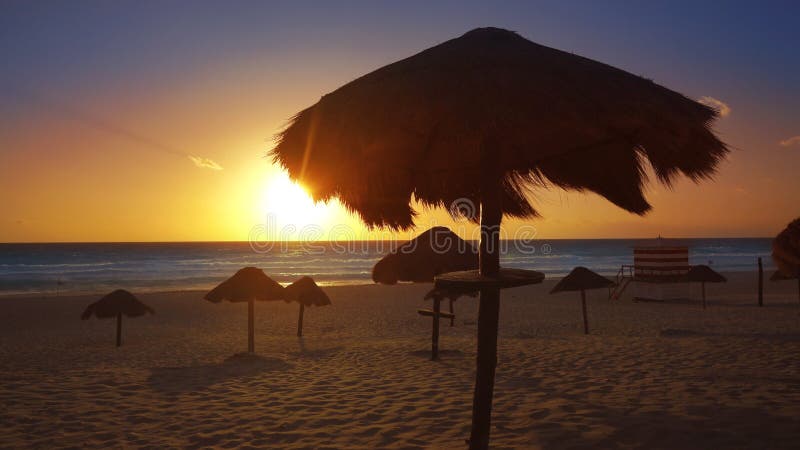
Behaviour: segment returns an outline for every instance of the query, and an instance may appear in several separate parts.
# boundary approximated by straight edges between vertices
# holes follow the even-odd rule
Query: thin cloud
[[[786,139],[779,142],[779,145],[785,147],[789,147],[798,144],[800,144],[800,135],[796,136],[794,136]]]
[[[216,162],[210,159],[192,155],[186,155],[197,167],[202,168],[206,168],[214,170],[223,170],[223,167]]]
[[[698,102],[705,105],[716,109],[721,117],[726,117],[730,114],[732,110],[728,104],[720,100],[713,97],[708,96],[704,96],[700,98],[699,97]]]
[[[121,125],[62,102],[54,101],[43,97],[33,90],[24,90],[20,93],[20,98],[45,106],[54,116],[80,123],[84,126],[116,137],[134,144],[143,149],[181,157],[187,156],[197,167],[215,170],[223,170],[222,166],[210,159],[192,155],[180,149],[157,140]]]

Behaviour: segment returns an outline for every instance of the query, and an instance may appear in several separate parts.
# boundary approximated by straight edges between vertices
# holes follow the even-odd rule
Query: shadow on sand
[[[438,353],[440,360],[449,358],[453,359],[460,358],[464,358],[464,352],[457,350],[440,349]],[[410,351],[409,355],[426,359],[430,361],[431,355],[431,349],[421,350]]]
[[[659,449],[762,448],[792,448],[796,443],[795,418],[773,415],[769,410],[749,407],[721,407],[710,405],[688,407],[687,415],[675,415],[666,410],[660,411],[639,411],[633,408],[629,409],[606,408],[577,399],[572,399],[571,404],[582,411],[585,421],[579,425],[562,419],[548,420],[548,412],[534,413],[535,423],[532,427],[542,448],[636,448]],[[580,431],[596,427],[610,431],[604,436],[593,437],[583,436]],[[501,419],[497,425],[499,432],[520,432],[511,426],[505,427]]]
[[[293,366],[280,359],[244,353],[240,353],[227,358],[221,363],[188,366],[184,367],[162,367],[152,368],[147,381],[150,387],[156,391],[164,393],[176,393],[200,390],[230,379],[239,379],[252,377],[265,372],[282,371],[289,370]]]
[[[299,338],[299,347],[297,352],[289,354],[289,356],[307,359],[319,359],[334,355],[342,350],[344,347],[340,345],[340,346],[325,348],[310,348],[306,344],[304,338]]]
[[[751,339],[757,339],[777,341],[788,342],[800,342],[800,334],[789,334],[749,333],[718,333],[707,331],[698,331],[682,329],[665,329],[660,331],[659,336],[670,338],[689,338],[712,337],[717,337]]]

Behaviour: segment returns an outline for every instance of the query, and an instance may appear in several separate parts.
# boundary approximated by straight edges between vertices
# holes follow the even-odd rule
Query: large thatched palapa
[[[463,270],[478,269],[478,253],[471,244],[463,240],[448,228],[437,226],[429,229],[395,249],[376,263],[372,271],[373,282],[385,284],[394,284],[399,281],[420,282],[432,282],[435,276],[444,273]]]
[[[155,311],[150,307],[142,302],[127,290],[119,289],[108,294],[97,301],[87,306],[81,316],[82,321],[88,319],[93,315],[99,318],[111,318],[116,317],[117,321],[116,336],[116,347],[121,346],[122,316],[137,317],[147,314],[145,313],[155,314]]]
[[[708,179],[729,150],[709,129],[718,112],[641,77],[583,57],[535,44],[510,31],[483,27],[365,75],[322,97],[317,103],[297,114],[280,136],[271,156],[318,201],[338,197],[344,205],[359,215],[367,225],[406,229],[413,226],[412,196],[425,206],[444,206],[468,200],[481,208],[450,209],[482,224],[479,273],[454,276],[451,281],[483,284],[479,311],[477,365],[470,448],[488,448],[495,366],[500,287],[540,281],[540,274],[515,273],[513,283],[505,283],[507,272],[499,267],[499,227],[503,216],[533,217],[537,214],[530,201],[529,188],[553,186],[597,193],[630,212],[642,214],[651,208],[643,195],[647,162],[661,182],[669,183],[681,174],[695,180]]]

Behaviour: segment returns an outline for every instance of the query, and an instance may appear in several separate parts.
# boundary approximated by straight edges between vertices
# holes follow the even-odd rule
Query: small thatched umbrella
[[[772,257],[780,273],[784,279],[798,279],[798,294],[800,297],[800,217],[793,221],[782,231],[777,235],[772,244]]]
[[[778,271],[776,271],[770,276],[770,281],[774,281],[772,282],[778,281],[797,280],[798,284],[798,299],[800,302],[800,277],[789,277],[785,276],[782,272]]]
[[[484,27],[367,74],[322,97],[317,103],[297,114],[280,136],[271,156],[288,171],[291,178],[303,183],[317,201],[336,197],[369,225],[405,229],[413,226],[412,196],[424,206],[446,206],[468,200],[476,208],[451,208],[451,212],[481,223],[481,235],[479,272],[437,277],[436,283],[468,284],[481,288],[478,328],[477,364],[470,448],[488,448],[497,346],[500,288],[540,282],[542,274],[499,269],[499,230],[502,217],[534,217],[537,213],[529,201],[528,187],[554,185],[563,188],[595,192],[627,210],[641,215],[651,208],[643,195],[647,162],[659,180],[668,184],[682,174],[696,181],[709,178],[729,150],[709,129],[718,112],[636,75],[588,59],[536,44],[510,31]]]
[[[587,310],[586,303],[585,290],[592,289],[607,288],[614,285],[614,282],[584,267],[576,267],[565,277],[556,284],[550,293],[570,291],[581,291],[582,306],[584,329],[585,334],[589,334]]]
[[[727,279],[722,275],[705,265],[697,265],[691,267],[688,274],[688,278],[690,282],[700,282],[701,284],[702,303],[703,309],[706,309],[706,301],[705,284],[706,282],[719,283],[727,282]]]
[[[248,353],[254,353],[254,301],[272,301],[284,299],[284,289],[281,285],[270,278],[260,269],[253,267],[245,267],[206,294],[204,298],[214,303],[218,303],[226,300],[232,302],[248,302]]]
[[[117,321],[116,336],[116,347],[121,346],[122,316],[135,317],[141,316],[147,313],[155,314],[154,310],[140,301],[132,294],[128,291],[119,289],[108,294],[96,302],[89,305],[84,311],[81,316],[82,321],[88,319],[93,315],[102,319],[116,317]]]
[[[297,336],[302,338],[302,333],[304,310],[306,306],[323,306],[330,305],[331,301],[327,295],[314,281],[311,277],[304,276],[285,288],[284,292],[286,301],[295,301],[300,303],[297,332]]]
[[[436,275],[449,272],[477,269],[478,265],[478,255],[474,247],[446,227],[437,226],[429,229],[400,246],[375,264],[372,271],[373,282],[385,284],[395,284],[399,281],[422,282],[433,282]]]

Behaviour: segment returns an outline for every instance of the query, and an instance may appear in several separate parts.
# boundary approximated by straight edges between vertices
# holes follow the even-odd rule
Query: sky
[[[670,1],[440,2],[316,2],[220,1],[20,2],[3,0],[0,11],[0,242],[217,241],[259,239],[356,239],[388,237],[388,230],[367,230],[336,202],[316,206],[266,157],[275,136],[295,113],[316,102],[321,96],[363,74],[481,26],[494,26],[513,30],[533,41],[611,64],[719,108],[723,114],[714,129],[733,150],[713,182],[697,185],[684,179],[670,189],[651,183],[647,193],[654,210],[644,217],[628,214],[596,195],[552,190],[535,191],[533,201],[544,217],[533,220],[505,220],[506,237],[568,238],[675,237],[742,237],[774,235],[798,214],[800,153],[799,2]],[[421,210],[413,235],[437,223],[450,226],[469,236],[470,225],[452,222],[443,210]]]

